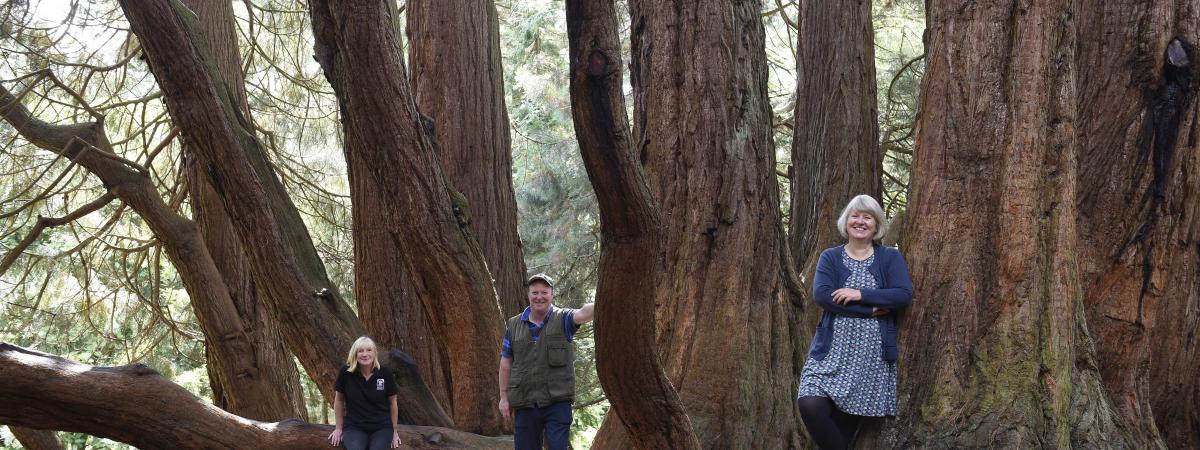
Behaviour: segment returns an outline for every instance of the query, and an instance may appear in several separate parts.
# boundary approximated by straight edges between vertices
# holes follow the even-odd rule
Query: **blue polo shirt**
[[[545,317],[542,323],[533,323],[530,319],[531,310],[529,306],[521,313],[521,319],[529,328],[533,342],[537,342],[539,338],[542,328],[545,322]],[[563,323],[564,333],[567,340],[573,342],[573,336],[580,327],[573,320],[573,316],[576,310],[572,309],[568,309],[564,315]],[[504,337],[500,357],[505,358],[512,359],[511,330],[506,329]],[[556,311],[552,305],[546,315],[547,318]]]

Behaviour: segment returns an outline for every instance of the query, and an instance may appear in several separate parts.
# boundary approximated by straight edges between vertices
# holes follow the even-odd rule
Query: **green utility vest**
[[[522,320],[520,315],[509,318],[507,326],[511,334],[510,338],[513,358],[507,390],[510,406],[515,409],[533,407],[542,407],[565,400],[572,400],[575,391],[574,380],[574,344],[566,339],[563,324],[566,309],[555,309],[545,320],[537,342],[533,341],[529,328]]]

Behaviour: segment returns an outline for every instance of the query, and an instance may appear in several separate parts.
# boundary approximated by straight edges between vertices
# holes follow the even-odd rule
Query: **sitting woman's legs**
[[[389,427],[380,429],[370,434],[368,450],[386,450],[390,448],[392,440],[393,429]]]
[[[805,396],[797,399],[797,405],[806,429],[820,450],[844,450],[847,446],[847,441],[843,436],[841,428],[835,418],[841,414],[832,400],[826,397],[814,396]]]
[[[369,435],[365,432],[356,428],[347,426],[344,429],[342,436],[343,444],[347,450],[368,450]]]

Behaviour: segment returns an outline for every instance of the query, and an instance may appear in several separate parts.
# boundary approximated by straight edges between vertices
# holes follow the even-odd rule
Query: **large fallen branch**
[[[333,428],[292,419],[274,423],[258,422],[233,415],[205,402],[143,364],[114,367],[88,366],[0,341],[0,423],[31,428],[79,432],[124,442],[142,448],[190,448],[321,449],[331,448],[325,438]],[[445,428],[413,426],[400,426],[403,448],[434,449],[505,449],[513,447],[511,439],[480,436]]]

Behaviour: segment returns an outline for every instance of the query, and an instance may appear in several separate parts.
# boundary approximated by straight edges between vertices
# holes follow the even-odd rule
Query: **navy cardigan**
[[[839,315],[862,318],[871,318],[874,307],[889,309],[892,313],[878,317],[882,340],[882,356],[885,361],[895,361],[898,357],[895,313],[911,304],[912,286],[908,270],[903,257],[897,249],[874,244],[874,260],[868,269],[877,282],[878,289],[861,289],[862,301],[842,305],[835,303],[831,295],[835,290],[845,287],[845,283],[852,273],[842,262],[843,245],[826,249],[820,256],[813,281],[813,296],[815,303],[824,310],[809,351],[809,357],[818,360],[824,359],[830,349],[833,333],[833,315]]]

